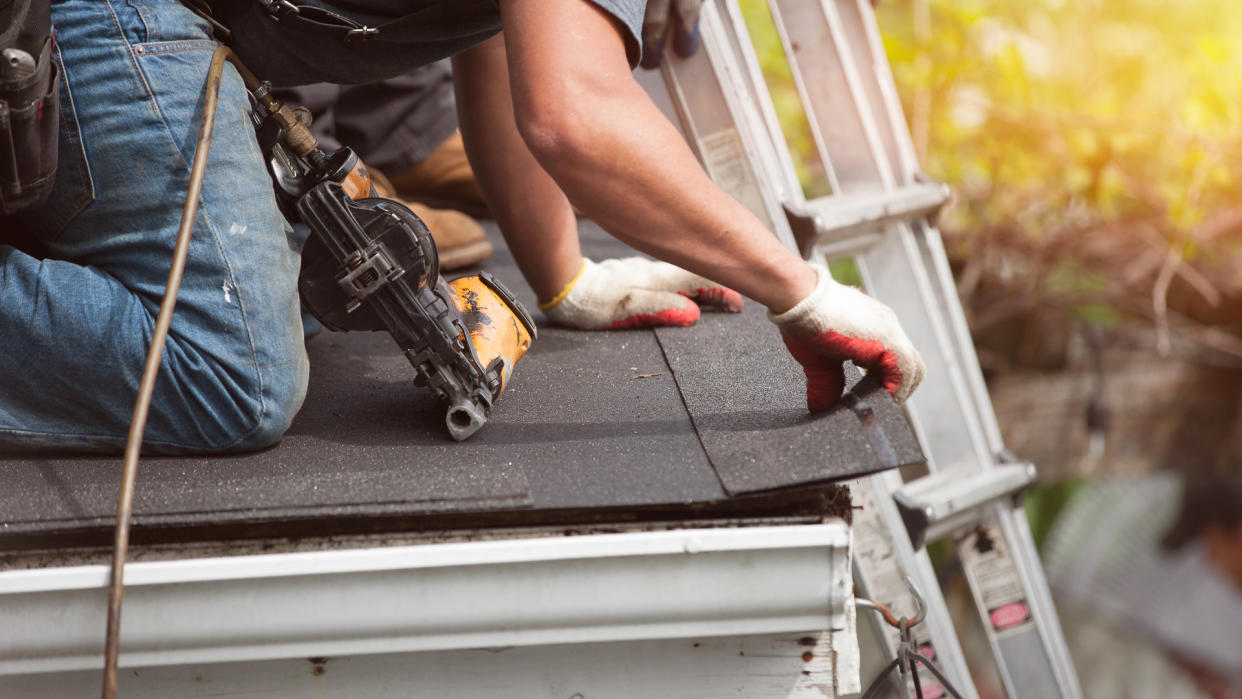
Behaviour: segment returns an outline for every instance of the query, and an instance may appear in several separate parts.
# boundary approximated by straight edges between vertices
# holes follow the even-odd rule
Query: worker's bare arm
[[[453,58],[453,68],[460,126],[469,159],[476,176],[521,271],[540,299],[551,299],[574,278],[582,264],[575,216],[563,192],[535,159],[516,128],[510,91],[504,36],[500,35]]]
[[[641,250],[733,288],[776,311],[787,310],[810,293],[817,283],[815,273],[794,253],[783,247],[752,214],[712,183],[678,133],[632,77],[620,28],[610,16],[585,0],[501,0],[513,106],[517,127],[530,152],[576,205],[614,235]]]
[[[737,292],[717,287],[712,282],[671,266],[663,267],[640,260],[606,262],[599,266],[583,261],[579,249],[576,220],[563,192],[532,155],[516,126],[503,36],[495,38],[455,58],[454,70],[462,130],[473,167],[521,270],[541,301],[541,309],[552,323],[582,329],[602,329],[659,325],[685,325],[697,321],[700,305],[730,310],[741,308]]]
[[[743,293],[768,307],[790,350],[806,371],[808,408],[825,409],[839,398],[843,385],[842,363],[848,359],[882,374],[887,389],[901,400],[920,382],[923,365],[889,309],[857,291],[840,286],[779,243],[751,213],[712,183],[681,137],[632,78],[621,26],[589,0],[500,0],[504,35],[455,59],[463,133],[471,159],[524,275],[541,299],[544,312],[554,323],[587,329],[688,324],[698,318],[698,307],[685,297],[730,311],[741,306],[735,293],[686,276],[685,269]],[[650,267],[650,262],[618,260],[596,266],[581,261],[575,226],[565,195],[609,232],[638,249],[684,268]]]

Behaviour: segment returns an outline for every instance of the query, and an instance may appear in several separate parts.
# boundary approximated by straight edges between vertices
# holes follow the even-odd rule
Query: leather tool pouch
[[[55,39],[50,23],[50,0],[0,0],[0,215],[7,215],[22,209],[42,204],[51,192],[56,171],[59,118],[59,68],[53,59]]]

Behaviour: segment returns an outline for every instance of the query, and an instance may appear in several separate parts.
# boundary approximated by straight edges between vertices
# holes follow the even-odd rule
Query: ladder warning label
[[[1021,602],[1014,602],[1002,606],[990,611],[990,620],[996,630],[1005,630],[1013,627],[1027,620],[1030,615],[1029,607]]]
[[[939,699],[948,693],[935,676],[923,666],[919,665],[918,670],[923,699]],[[918,644],[917,651],[926,658],[934,662],[938,660],[937,656],[930,642]],[[909,696],[916,696],[913,678],[908,680]]]
[[[759,186],[746,153],[740,134],[736,128],[729,127],[697,139],[706,170],[715,184],[728,193],[759,218],[768,228],[772,227]]]
[[[958,549],[978,605],[985,613],[989,623],[989,632],[994,637],[1016,633],[1033,626],[1034,622],[1017,569],[1007,549],[1006,543],[1000,531],[994,526],[980,528],[958,540]]]

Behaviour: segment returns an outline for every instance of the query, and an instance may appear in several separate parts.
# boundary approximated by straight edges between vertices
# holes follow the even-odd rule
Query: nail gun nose
[[[464,401],[455,404],[450,407],[446,415],[446,423],[451,436],[455,441],[462,441],[468,438],[480,429],[486,423],[487,417],[483,410],[472,401]]]

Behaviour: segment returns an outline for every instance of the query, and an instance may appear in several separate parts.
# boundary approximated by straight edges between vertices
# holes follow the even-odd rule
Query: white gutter
[[[850,588],[850,531],[843,522],[817,524],[608,534],[132,563],[127,566],[120,664],[127,667],[452,649],[842,629]],[[106,565],[0,572],[0,675],[101,668],[107,579]]]

